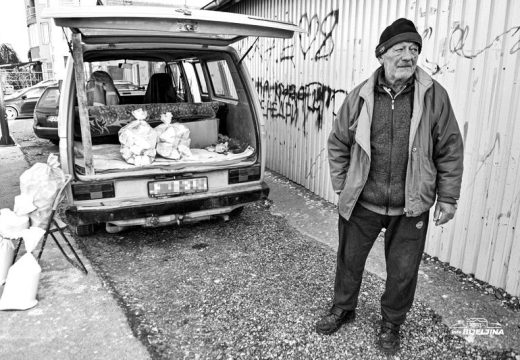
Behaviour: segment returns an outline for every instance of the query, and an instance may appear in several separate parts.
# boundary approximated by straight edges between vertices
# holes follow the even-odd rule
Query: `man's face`
[[[383,55],[378,58],[379,62],[383,65],[386,79],[391,84],[398,82],[403,82],[409,79],[415,71],[419,52],[419,46],[413,42],[402,42],[396,44],[386,51]]]

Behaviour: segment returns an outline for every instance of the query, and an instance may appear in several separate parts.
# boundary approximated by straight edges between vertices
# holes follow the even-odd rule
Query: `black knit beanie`
[[[400,18],[395,21],[382,32],[380,39],[375,51],[376,57],[380,57],[382,55],[390,48],[394,45],[400,42],[414,42],[418,44],[419,48],[419,54],[421,51],[422,43],[422,39],[417,31],[415,26],[413,22],[409,20],[404,18]]]

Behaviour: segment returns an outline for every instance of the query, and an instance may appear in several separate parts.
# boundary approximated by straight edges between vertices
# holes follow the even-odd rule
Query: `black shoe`
[[[382,320],[381,325],[381,330],[379,334],[378,343],[379,348],[387,355],[392,355],[396,353],[399,349],[400,345],[400,335],[399,331],[401,326]]]
[[[321,318],[316,324],[316,333],[324,335],[328,335],[332,334],[341,328],[342,325],[346,323],[351,322],[355,319],[355,310],[346,311],[340,316],[334,314],[331,310],[328,314]]]

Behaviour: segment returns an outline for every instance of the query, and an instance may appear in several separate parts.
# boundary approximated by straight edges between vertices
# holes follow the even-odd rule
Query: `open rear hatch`
[[[71,7],[47,8],[42,17],[53,18],[57,26],[68,27],[74,32],[81,33],[83,42],[87,44],[142,42],[162,42],[195,43],[209,45],[228,45],[249,36],[285,38],[291,38],[295,32],[303,32],[300,28],[290,23],[268,20],[252,16],[204,10],[196,10],[177,8],[130,6],[92,6],[90,7]]]

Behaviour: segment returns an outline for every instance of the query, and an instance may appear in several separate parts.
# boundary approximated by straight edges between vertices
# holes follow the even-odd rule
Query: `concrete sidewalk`
[[[146,348],[134,337],[123,312],[86,259],[80,254],[89,271],[86,276],[68,263],[49,237],[41,262],[42,270],[38,293],[39,304],[28,311],[0,311],[0,359],[12,360],[45,359],[89,359],[137,360],[150,358]],[[0,147],[0,208],[8,207],[12,209],[14,196],[19,194],[19,176],[29,167],[19,146]],[[0,285],[0,295],[4,289]]]
[[[427,264],[423,263],[420,268],[416,298],[421,300],[441,316],[444,323],[448,326],[456,324],[458,320],[467,320],[471,318],[483,318],[491,322],[499,322],[504,330],[504,335],[496,336],[477,336],[468,340],[482,347],[493,349],[514,349],[517,354],[520,350],[520,312],[512,310],[506,307],[492,295],[466,286],[459,280],[455,274],[444,270],[438,264],[432,263]],[[266,178],[271,190],[269,198],[273,200],[271,207],[272,214],[282,216],[288,220],[290,224],[304,234],[337,250],[338,237],[337,226],[338,216],[336,206],[313,194],[304,188],[273,172],[268,172]],[[383,237],[379,236],[367,260],[366,270],[384,279],[386,278]]]

